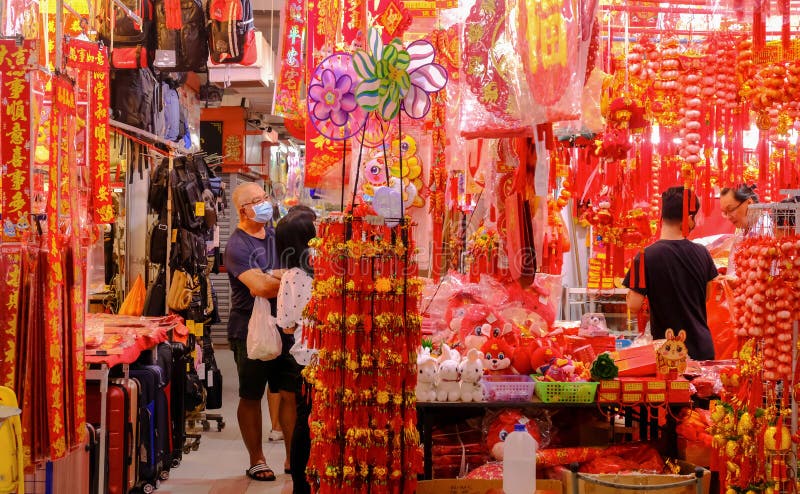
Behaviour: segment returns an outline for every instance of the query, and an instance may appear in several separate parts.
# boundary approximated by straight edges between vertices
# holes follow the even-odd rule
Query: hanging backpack
[[[181,127],[181,112],[180,99],[177,90],[168,83],[163,81],[161,87],[163,102],[164,126],[164,131],[161,135],[166,140],[174,142],[178,142],[182,136]]]
[[[208,4],[208,42],[211,62],[218,64],[230,64],[251,65],[256,61],[255,30],[252,6],[250,0],[210,0]]]
[[[195,71],[201,71],[206,65],[208,57],[208,48],[207,35],[205,30],[206,18],[201,0],[155,0],[156,45],[154,67],[160,70],[184,72]]]
[[[157,101],[156,87],[158,84],[152,71],[147,67],[135,70],[113,71],[111,82],[111,100],[114,119],[118,121],[149,132],[154,130],[154,115],[158,106]]]
[[[100,21],[98,36],[109,48],[111,68],[120,69],[136,69],[148,66],[152,53],[152,34],[153,8],[152,0],[121,0],[124,8],[112,0],[105,2],[101,2]],[[137,15],[142,22],[138,22],[131,14]]]

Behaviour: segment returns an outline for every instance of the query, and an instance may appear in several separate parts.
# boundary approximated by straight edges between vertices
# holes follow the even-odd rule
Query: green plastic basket
[[[598,382],[565,382],[537,381],[535,385],[535,394],[542,402],[549,403],[591,403],[595,401],[595,395]]]

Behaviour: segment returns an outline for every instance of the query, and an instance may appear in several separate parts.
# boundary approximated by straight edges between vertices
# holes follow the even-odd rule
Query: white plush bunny
[[[437,387],[437,401],[459,401],[461,392],[460,389],[460,380],[459,365],[461,358],[457,350],[451,348],[446,344],[442,346],[442,353],[439,359],[439,377]]]
[[[417,359],[418,374],[416,388],[416,396],[418,401],[436,401],[436,383],[439,365],[437,361],[430,354],[430,348],[420,348],[418,352]]]
[[[475,401],[476,402],[483,401],[483,389],[481,384],[481,380],[484,372],[483,365],[483,361],[484,357],[483,353],[475,349],[470,349],[466,356],[459,365],[459,369],[461,376],[461,381],[460,385],[461,393],[461,400],[465,402]]]

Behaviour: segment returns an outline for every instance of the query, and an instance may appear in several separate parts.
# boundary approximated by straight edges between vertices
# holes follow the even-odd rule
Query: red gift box
[[[600,403],[617,403],[620,401],[621,383],[619,380],[604,380],[599,383],[597,390],[597,401]]]
[[[667,400],[671,403],[687,403],[691,402],[691,390],[689,381],[682,379],[668,381],[668,387]]]
[[[654,346],[651,344],[638,347],[632,347],[611,352],[611,356],[618,368],[620,377],[632,377],[655,376],[656,372],[656,359]]]

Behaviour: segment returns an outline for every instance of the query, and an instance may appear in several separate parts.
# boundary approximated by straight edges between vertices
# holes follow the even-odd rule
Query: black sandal
[[[276,477],[272,469],[268,467],[267,463],[260,463],[250,467],[246,472],[246,475],[250,478],[256,481],[275,481]]]

